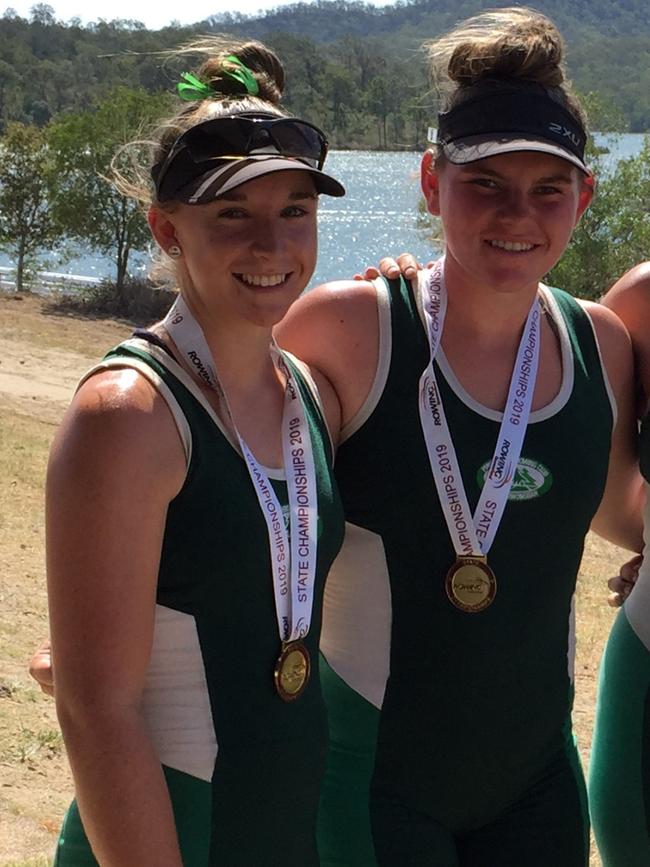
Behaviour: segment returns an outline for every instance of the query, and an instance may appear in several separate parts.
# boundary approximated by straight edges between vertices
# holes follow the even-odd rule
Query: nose
[[[527,216],[530,211],[530,200],[525,190],[511,189],[501,202],[500,215],[505,219],[519,220]]]
[[[267,220],[260,223],[255,227],[251,240],[251,249],[253,254],[261,258],[268,258],[278,253],[283,249],[285,241],[282,226],[278,225],[278,221],[272,220]]]

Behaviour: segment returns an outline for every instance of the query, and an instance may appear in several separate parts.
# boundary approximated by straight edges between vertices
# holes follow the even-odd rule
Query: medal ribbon
[[[430,272],[421,272],[419,284],[430,349],[430,360],[419,381],[419,411],[430,463],[440,501],[451,538],[458,556],[482,556],[490,549],[502,517],[515,476],[530,414],[539,360],[541,309],[537,296],[531,305],[518,350],[502,420],[492,460],[473,516],[470,511],[457,458],[435,375],[434,360],[441,342],[447,305],[443,258],[437,261]]]
[[[279,348],[274,342],[271,348],[272,360],[285,379],[285,390],[282,423],[282,445],[289,503],[289,534],[286,529],[280,504],[266,472],[257,461],[237,429],[225,392],[219,381],[212,356],[203,331],[180,294],[162,323],[188,363],[196,378],[206,384],[222,397],[234,429],[267,526],[270,549],[276,611],[280,636],[283,642],[293,641],[304,637],[309,631],[312,611],[317,555],[317,498],[315,464],[307,419],[297,386]]]

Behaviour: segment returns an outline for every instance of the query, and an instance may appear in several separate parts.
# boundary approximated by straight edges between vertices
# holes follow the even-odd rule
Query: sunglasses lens
[[[219,118],[193,128],[184,135],[184,143],[193,161],[198,163],[229,155],[241,155],[246,153],[250,137],[250,122],[242,121],[236,118]]]
[[[324,140],[316,129],[300,121],[289,119],[256,120],[248,118],[229,117],[216,119],[194,128],[187,133],[184,140],[187,149],[195,162],[202,162],[225,156],[244,156],[258,152],[277,152],[285,156],[293,156],[306,159],[316,165],[324,158]]]
[[[272,128],[272,137],[281,153],[302,158],[311,162],[314,166],[321,167],[325,157],[325,141],[321,134],[314,128],[302,122],[288,120],[283,122],[279,122]]]
[[[228,116],[203,122],[185,132],[177,141],[162,166],[153,168],[153,174],[159,196],[163,199],[172,195],[189,180],[209,169],[204,164],[223,158],[244,157],[251,155],[274,154],[301,159],[310,166],[321,169],[327,152],[327,143],[322,133],[314,127],[298,119],[286,118],[263,118]]]

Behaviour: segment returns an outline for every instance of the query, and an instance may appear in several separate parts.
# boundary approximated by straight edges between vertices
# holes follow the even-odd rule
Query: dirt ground
[[[42,490],[47,452],[51,438],[82,372],[88,368],[103,351],[130,333],[129,324],[58,314],[37,297],[0,295],[0,866],[43,867],[48,863],[65,808],[70,800],[72,787],[52,700],[43,696],[30,679],[25,666],[33,648],[47,632],[43,552]]]
[[[130,333],[130,323],[61,314],[36,297],[0,295],[0,612],[0,867],[46,867],[72,788],[52,700],[43,696],[29,678],[26,666],[31,652],[47,631],[43,554],[42,490],[48,445],[81,373],[112,345]],[[588,760],[598,664],[613,613],[605,604],[605,581],[628,555],[592,536],[588,541],[579,581],[575,724],[585,764]],[[595,855],[591,864],[601,863]]]

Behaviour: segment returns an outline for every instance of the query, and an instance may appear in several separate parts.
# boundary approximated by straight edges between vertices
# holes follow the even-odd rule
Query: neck
[[[229,396],[236,400],[236,396],[252,392],[276,378],[275,370],[271,357],[272,329],[235,318],[225,318],[217,314],[211,313],[194,298],[184,297],[185,302],[201,327],[214,362],[221,385]]]
[[[514,288],[509,291],[499,291],[472,279],[452,258],[446,256],[444,273],[448,299],[448,306],[446,332],[448,325],[453,332],[469,334],[484,343],[501,342],[520,335],[538,289],[538,283],[523,285],[520,289]]]

